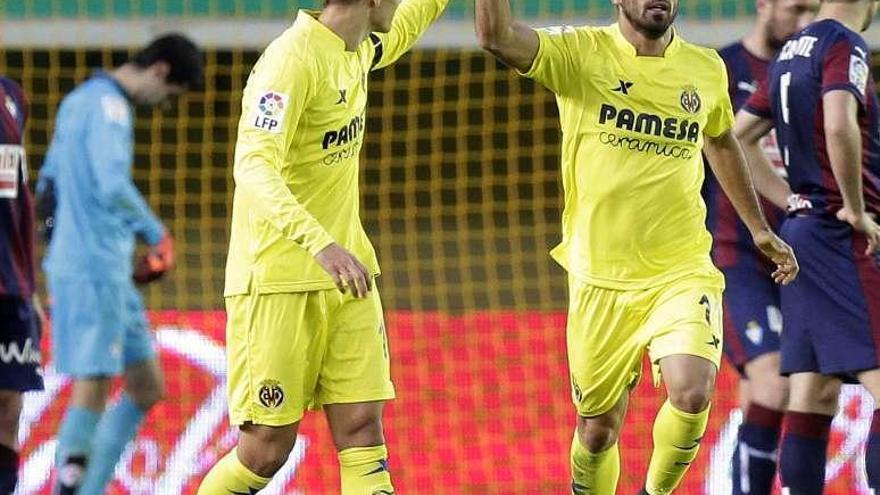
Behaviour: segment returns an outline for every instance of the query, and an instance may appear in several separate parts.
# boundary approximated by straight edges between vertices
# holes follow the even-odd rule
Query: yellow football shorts
[[[647,349],[652,364],[655,387],[660,383],[659,361],[666,356],[680,354],[699,356],[719,366],[722,352],[722,301],[723,281],[709,276],[694,276],[657,287],[640,290],[622,291],[593,286],[569,277],[570,304],[567,327],[567,344],[573,399],[579,415],[587,417],[600,415],[610,410],[620,398],[637,384],[641,374],[643,354]]]
[[[307,408],[317,409],[325,404],[362,402],[391,399],[396,395],[390,376],[388,344],[379,292],[374,288],[366,299],[356,299],[350,293],[342,294],[337,289],[306,292],[238,295],[227,298],[227,352],[230,423],[237,425],[247,422],[263,425],[278,426],[299,422]]]

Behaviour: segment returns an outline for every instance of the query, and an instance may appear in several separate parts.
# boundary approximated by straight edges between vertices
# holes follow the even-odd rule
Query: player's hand
[[[173,239],[166,233],[158,244],[151,247],[149,251],[138,263],[135,267],[133,277],[135,281],[140,284],[144,284],[152,282],[160,278],[174,267],[175,263]]]
[[[859,214],[848,208],[849,207],[845,207],[838,211],[836,216],[840,220],[848,223],[857,231],[862,233],[867,237],[868,245],[865,254],[869,256],[880,251],[880,228],[872,214],[863,211]]]
[[[753,234],[753,241],[757,248],[774,263],[776,264],[776,268],[772,274],[774,281],[779,284],[786,285],[792,282],[796,277],[799,271],[799,266],[792,248],[769,229],[765,229]]]
[[[346,293],[346,287],[350,288],[355,298],[365,298],[372,289],[372,276],[369,270],[352,254],[334,242],[320,251],[315,258],[322,268],[332,276],[338,288],[342,293]]]

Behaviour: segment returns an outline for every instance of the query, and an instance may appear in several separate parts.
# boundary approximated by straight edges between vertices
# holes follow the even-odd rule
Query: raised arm
[[[761,147],[760,140],[772,130],[773,124],[771,119],[761,117],[750,112],[741,110],[737,113],[734,133],[740,143],[753,179],[754,185],[758,192],[769,200],[779,208],[786,209],[791,191],[788,183],[777,174],[768,158]]]
[[[877,251],[880,246],[880,226],[866,213],[862,181],[862,144],[861,131],[857,117],[859,103],[849,90],[833,90],[825,93],[823,97],[824,120],[823,124],[826,138],[826,146],[833,174],[841,193],[844,208],[837,213],[838,218],[849,223],[857,230],[865,234],[868,240],[867,254]]]
[[[534,63],[539,47],[539,39],[537,33],[530,27],[513,19],[509,0],[475,0],[475,21],[477,37],[482,48],[493,54],[497,58],[508,65],[523,73],[528,72]]]
[[[723,190],[730,200],[738,214],[752,235],[754,243],[777,267],[773,274],[776,283],[787,284],[794,280],[799,268],[792,249],[771,231],[757,197],[742,150],[730,130],[716,137],[706,136],[704,150],[711,168]]]
[[[370,38],[374,46],[374,57],[372,69],[380,69],[392,63],[409,50],[418,40],[432,23],[438,19],[448,5],[448,0],[404,0],[402,4],[398,7],[392,20],[390,30],[386,33],[371,33]]]

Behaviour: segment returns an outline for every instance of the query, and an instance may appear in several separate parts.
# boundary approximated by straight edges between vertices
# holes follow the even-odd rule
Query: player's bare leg
[[[570,458],[572,474],[571,490],[573,494],[612,495],[616,492],[620,471],[620,460],[618,443],[619,433],[628,407],[629,395],[625,392],[611,410],[600,415],[588,417],[578,416],[576,430],[572,443]]]
[[[646,490],[650,495],[664,495],[672,492],[678,485],[697,454],[706,427],[717,370],[716,365],[704,358],[688,355],[671,355],[661,359],[659,363],[668,398],[658,413],[653,428],[654,448],[647,475]]]
[[[394,490],[391,479],[382,424],[384,401],[371,402],[326,404],[324,409],[338,453],[340,465],[341,495],[360,495],[393,494]]]
[[[880,369],[875,369],[863,372],[858,375],[859,382],[866,388],[873,398],[875,407],[866,448],[865,457],[866,471],[869,487],[877,493],[880,493]]]
[[[807,495],[821,494],[824,482],[828,440],[831,422],[838,408],[838,400],[841,384],[841,379],[810,372],[791,374],[790,379],[790,399],[784,421],[785,425],[780,447],[779,470],[783,486],[790,489],[792,493]]]
[[[17,482],[17,473],[19,461],[17,440],[19,420],[22,409],[22,393],[14,390],[0,390],[0,493],[4,494],[13,492]]]
[[[770,352],[759,356],[747,362],[744,367],[747,379],[741,380],[740,393],[741,409],[743,413],[743,421],[738,433],[737,449],[734,455],[733,470],[734,494],[746,494],[751,493],[764,494],[770,492],[777,468],[778,446],[783,416],[788,400],[788,380],[780,374],[780,352]]]
[[[776,411],[785,411],[788,402],[789,388],[788,379],[780,374],[780,352],[772,352],[759,356],[745,364],[745,369],[749,384],[747,393],[749,405],[756,404],[768,409]]]
[[[232,493],[253,494],[266,486],[287,460],[295,444],[299,422],[290,424],[278,426],[258,425],[249,423],[239,426],[240,434],[237,446],[218,462],[214,466],[202,481],[197,495],[228,495]]]

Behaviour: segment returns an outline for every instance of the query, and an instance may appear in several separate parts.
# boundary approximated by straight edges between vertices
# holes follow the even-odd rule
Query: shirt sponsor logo
[[[288,94],[270,91],[261,95],[256,106],[252,122],[254,128],[263,130],[272,133],[280,133],[283,127],[285,108],[287,106]]]
[[[695,146],[691,143],[696,143],[700,134],[700,127],[698,123],[671,117],[665,118],[651,113],[640,113],[628,108],[618,108],[610,104],[605,103],[600,107],[599,118],[599,125],[613,124],[616,129],[634,132],[648,136],[663,137],[681,142],[680,144],[661,142],[650,139],[622,135],[612,132],[602,131],[599,135],[600,143],[609,147],[623,149],[642,153],[688,160],[695,156]]]
[[[611,104],[603,103],[599,113],[599,125],[613,122],[616,128],[659,137],[661,136],[671,139],[681,141],[697,142],[700,134],[700,127],[698,123],[671,117],[664,118],[655,114],[645,113],[640,113],[628,108],[619,109]]]
[[[19,173],[21,173],[22,180],[26,180],[27,175],[26,156],[24,148],[20,145],[0,145],[0,198],[13,199],[18,197]]]
[[[32,364],[38,366],[41,364],[41,354],[39,348],[31,338],[27,338],[22,346],[17,341],[5,342],[0,342],[0,361],[4,364],[9,364],[16,363],[20,365]]]
[[[322,149],[331,151],[323,157],[322,162],[325,166],[333,166],[346,160],[357,156],[360,150],[362,139],[361,140],[365,127],[365,109],[361,114],[352,118],[347,125],[341,127],[341,128],[325,132],[322,141]]]
[[[818,40],[818,38],[813,36],[802,36],[802,37],[790,40],[785,44],[780,53],[778,60],[783,61],[790,60],[797,56],[808,58],[811,57],[815,44]]]
[[[863,58],[856,54],[852,54],[850,57],[849,72],[849,82],[858,89],[862,96],[865,97],[870,70],[868,65]]]

